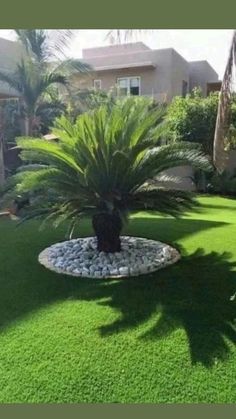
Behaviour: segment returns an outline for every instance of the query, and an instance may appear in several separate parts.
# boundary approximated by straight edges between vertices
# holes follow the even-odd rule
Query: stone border
[[[57,273],[77,277],[83,278],[98,279],[116,279],[132,277],[150,274],[173,264],[180,260],[181,256],[179,252],[174,248],[160,241],[156,241],[156,243],[165,246],[169,251],[171,255],[171,259],[165,260],[164,264],[165,265],[161,264],[153,269],[149,269],[145,272],[142,272],[133,274],[129,273],[129,275],[108,275],[104,277],[100,276],[88,275],[83,275],[76,273],[67,271],[59,268],[55,266],[49,259],[49,253],[51,249],[60,243],[55,243],[55,244],[45,249],[39,254],[38,259],[39,263],[46,268],[51,270]],[[141,239],[145,241],[150,242],[150,241],[154,242],[154,240],[137,237],[137,239]],[[69,241],[59,242],[62,244]],[[79,239],[82,240],[84,239]]]

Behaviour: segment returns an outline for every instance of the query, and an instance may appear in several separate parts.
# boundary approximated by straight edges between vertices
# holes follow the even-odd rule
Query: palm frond
[[[15,31],[17,35],[19,40],[21,41],[25,48],[28,54],[34,57],[39,61],[40,61],[44,60],[45,56],[45,52],[46,34],[45,30],[41,29],[35,30],[37,29],[16,29]]]
[[[170,215],[177,217],[181,213],[199,205],[194,196],[188,192],[180,190],[167,189],[159,188],[147,188],[136,192],[132,198],[132,203],[130,204],[134,210],[153,210]]]
[[[142,37],[148,34],[152,34],[156,30],[138,29],[117,29],[115,30],[113,29],[108,31],[105,38],[107,40],[112,44],[118,44],[136,41]]]
[[[55,72],[59,72],[63,74],[68,76],[74,73],[87,73],[92,70],[92,69],[91,65],[74,58],[65,58],[64,60],[60,61],[56,65],[54,69]]]
[[[16,29],[15,31],[19,39],[25,47],[27,52],[39,62],[43,62],[60,57],[65,56],[65,50],[68,46],[70,42],[76,31],[68,30],[57,30],[35,29]]]

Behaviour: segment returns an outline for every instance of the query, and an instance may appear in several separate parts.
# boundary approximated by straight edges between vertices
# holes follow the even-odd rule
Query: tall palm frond
[[[214,140],[213,158],[214,164],[218,171],[221,172],[225,169],[226,161],[227,156],[224,149],[224,140],[228,132],[230,124],[230,109],[232,90],[233,79],[235,75],[236,61],[236,31],[234,31],[229,53],[228,59],[222,83],[219,100]]]
[[[56,30],[34,29],[16,29],[15,31],[19,39],[25,47],[27,52],[30,54],[40,62],[44,62],[55,58],[64,57],[65,51],[69,44],[76,31],[68,30]]]
[[[107,38],[111,44],[118,43],[116,44],[129,42],[133,41],[137,41],[142,35],[146,35],[149,33],[153,33],[154,31],[155,30],[139,29],[115,29],[117,30],[112,29],[114,30],[109,30],[106,36],[106,40]]]
[[[53,65],[53,70],[57,72],[60,72],[65,75],[69,76],[76,72],[77,73],[87,73],[92,70],[92,69],[91,65],[81,61],[81,60],[73,58],[67,58],[63,60],[55,63],[55,65]]]

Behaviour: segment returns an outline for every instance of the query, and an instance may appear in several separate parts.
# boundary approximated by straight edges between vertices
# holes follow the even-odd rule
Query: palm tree
[[[25,130],[24,131],[25,135],[32,135],[34,127],[36,111],[39,104],[40,104],[43,96],[47,91],[49,87],[55,84],[60,84],[66,86],[68,82],[66,77],[63,75],[54,71],[47,71],[41,72],[37,64],[32,62],[31,60],[22,60],[17,66],[15,72],[12,74],[7,74],[6,72],[0,71],[0,79],[13,89],[20,98],[22,111],[24,115]]]
[[[161,146],[157,146],[162,129],[162,123],[164,112],[162,108],[150,108],[150,100],[142,98],[129,98],[111,105],[107,104],[87,113],[81,114],[73,125],[65,116],[59,119],[53,132],[59,139],[59,143],[50,143],[40,139],[18,139],[18,146],[22,149],[21,157],[24,161],[36,164],[35,168],[25,165],[21,171],[10,179],[10,186],[13,190],[13,194],[32,194],[31,204],[25,218],[44,217],[46,221],[53,221],[55,226],[64,221],[69,220],[71,230],[82,216],[92,216],[92,224],[98,240],[98,250],[108,252],[121,251],[120,236],[123,224],[131,210],[155,210],[176,216],[181,211],[191,207],[194,202],[192,195],[184,191],[164,189],[156,182],[150,182],[167,169],[186,164],[205,170],[209,169],[209,161],[197,146],[185,142]]]
[[[23,134],[33,136],[34,128],[39,123],[36,117],[38,106],[42,104],[45,100],[45,94],[50,92],[51,85],[60,85],[69,88],[68,76],[74,71],[85,72],[91,67],[75,59],[65,59],[55,61],[56,53],[62,53],[63,47],[66,47],[67,43],[71,36],[71,31],[24,30],[16,30],[17,35],[25,47],[26,53],[16,67],[15,71],[12,73],[0,71],[0,80],[4,82],[20,97],[25,129]],[[51,37],[51,32],[54,32],[54,37]],[[54,58],[54,62],[48,60]]]
[[[228,132],[230,124],[230,110],[232,90],[232,86],[233,78],[235,74],[236,58],[236,31],[234,31],[229,53],[228,59],[222,83],[219,100],[217,116],[214,140],[213,160],[215,166],[219,172],[223,172],[225,168],[226,162],[226,154],[224,148],[224,140]]]

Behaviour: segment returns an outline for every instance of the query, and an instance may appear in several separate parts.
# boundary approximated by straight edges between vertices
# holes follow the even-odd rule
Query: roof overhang
[[[135,68],[155,68],[156,66],[156,64],[150,61],[142,61],[144,62],[132,63],[118,64],[103,66],[93,66],[92,71],[97,71],[95,72],[104,71],[109,71],[122,69]]]

